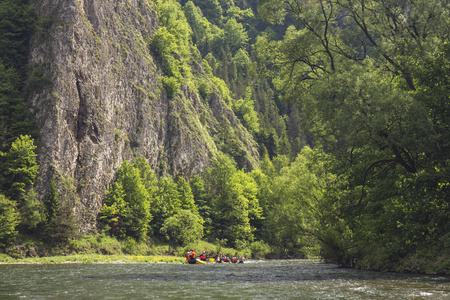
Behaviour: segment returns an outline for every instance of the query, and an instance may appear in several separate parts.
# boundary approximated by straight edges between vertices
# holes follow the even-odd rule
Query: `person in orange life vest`
[[[196,259],[197,257],[197,255],[194,251],[194,249],[190,249],[192,250],[189,252],[190,259]]]

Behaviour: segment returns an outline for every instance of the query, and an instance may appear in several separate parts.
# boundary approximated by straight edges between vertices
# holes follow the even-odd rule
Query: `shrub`
[[[0,194],[0,247],[5,248],[13,244],[15,238],[17,233],[16,227],[19,223],[19,214],[16,210],[16,203],[10,200],[3,195]]]
[[[130,254],[132,254],[136,245],[136,242],[133,238],[129,237],[128,237],[124,243],[122,249],[125,253]]]
[[[205,79],[201,79],[198,84],[198,88],[199,94],[202,100],[206,101],[209,97],[212,92],[212,89],[210,83]]]
[[[165,235],[169,243],[172,247],[185,245],[201,238],[203,234],[203,227],[202,222],[200,217],[188,210],[181,210],[173,216],[166,219],[161,229],[161,233]]]
[[[256,258],[260,259],[265,258],[265,257],[270,251],[270,246],[266,244],[262,241],[256,241],[250,244],[250,246],[251,254],[252,258]]]
[[[180,85],[178,81],[175,77],[168,77],[166,76],[162,78],[162,82],[163,86],[166,91],[167,95],[169,99],[173,98],[176,94]]]

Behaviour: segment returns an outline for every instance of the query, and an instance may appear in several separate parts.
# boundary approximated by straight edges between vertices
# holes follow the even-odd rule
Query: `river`
[[[272,261],[249,261],[244,264],[219,264],[197,265],[171,264],[65,264],[43,265],[0,265],[0,299],[434,299],[450,299],[450,277],[407,274],[383,273],[339,268],[334,265],[307,260],[276,260]]]

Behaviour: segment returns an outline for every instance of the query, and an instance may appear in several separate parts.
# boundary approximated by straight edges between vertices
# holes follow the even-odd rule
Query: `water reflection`
[[[69,265],[28,265],[0,266],[0,299],[32,298],[37,299],[59,298],[64,299],[96,298],[119,299],[189,298],[204,299],[450,299],[450,278],[446,276],[432,276],[373,272],[338,268],[334,265],[322,264],[317,261],[292,260],[286,261],[253,261],[243,264],[220,264],[198,265],[170,264],[125,264]]]

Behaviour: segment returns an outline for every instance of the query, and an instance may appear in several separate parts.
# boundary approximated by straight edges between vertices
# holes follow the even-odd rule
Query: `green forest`
[[[258,144],[260,157],[259,167],[252,170],[243,169],[243,153],[229,123],[223,123],[225,133],[214,138],[220,152],[202,173],[189,178],[152,169],[143,156],[122,164],[107,192],[97,220],[98,231],[86,237],[79,233],[70,203],[60,198],[58,186],[74,184],[68,178],[61,182],[52,180],[42,200],[33,187],[40,177],[38,156],[40,143],[29,107],[29,92],[51,84],[40,68],[28,64],[30,38],[44,29],[48,21],[35,13],[31,0],[0,0],[0,252],[19,257],[17,244],[28,242],[49,249],[45,254],[79,251],[87,240],[118,241],[126,253],[138,252],[142,245],[167,245],[170,253],[202,241],[254,258],[321,258],[344,267],[378,270],[449,274],[450,263],[450,2],[442,0],[147,0],[157,12],[160,27],[148,41],[148,46],[162,72],[161,86],[169,98],[176,97],[181,85],[188,85],[205,102],[211,94],[219,94]]]

